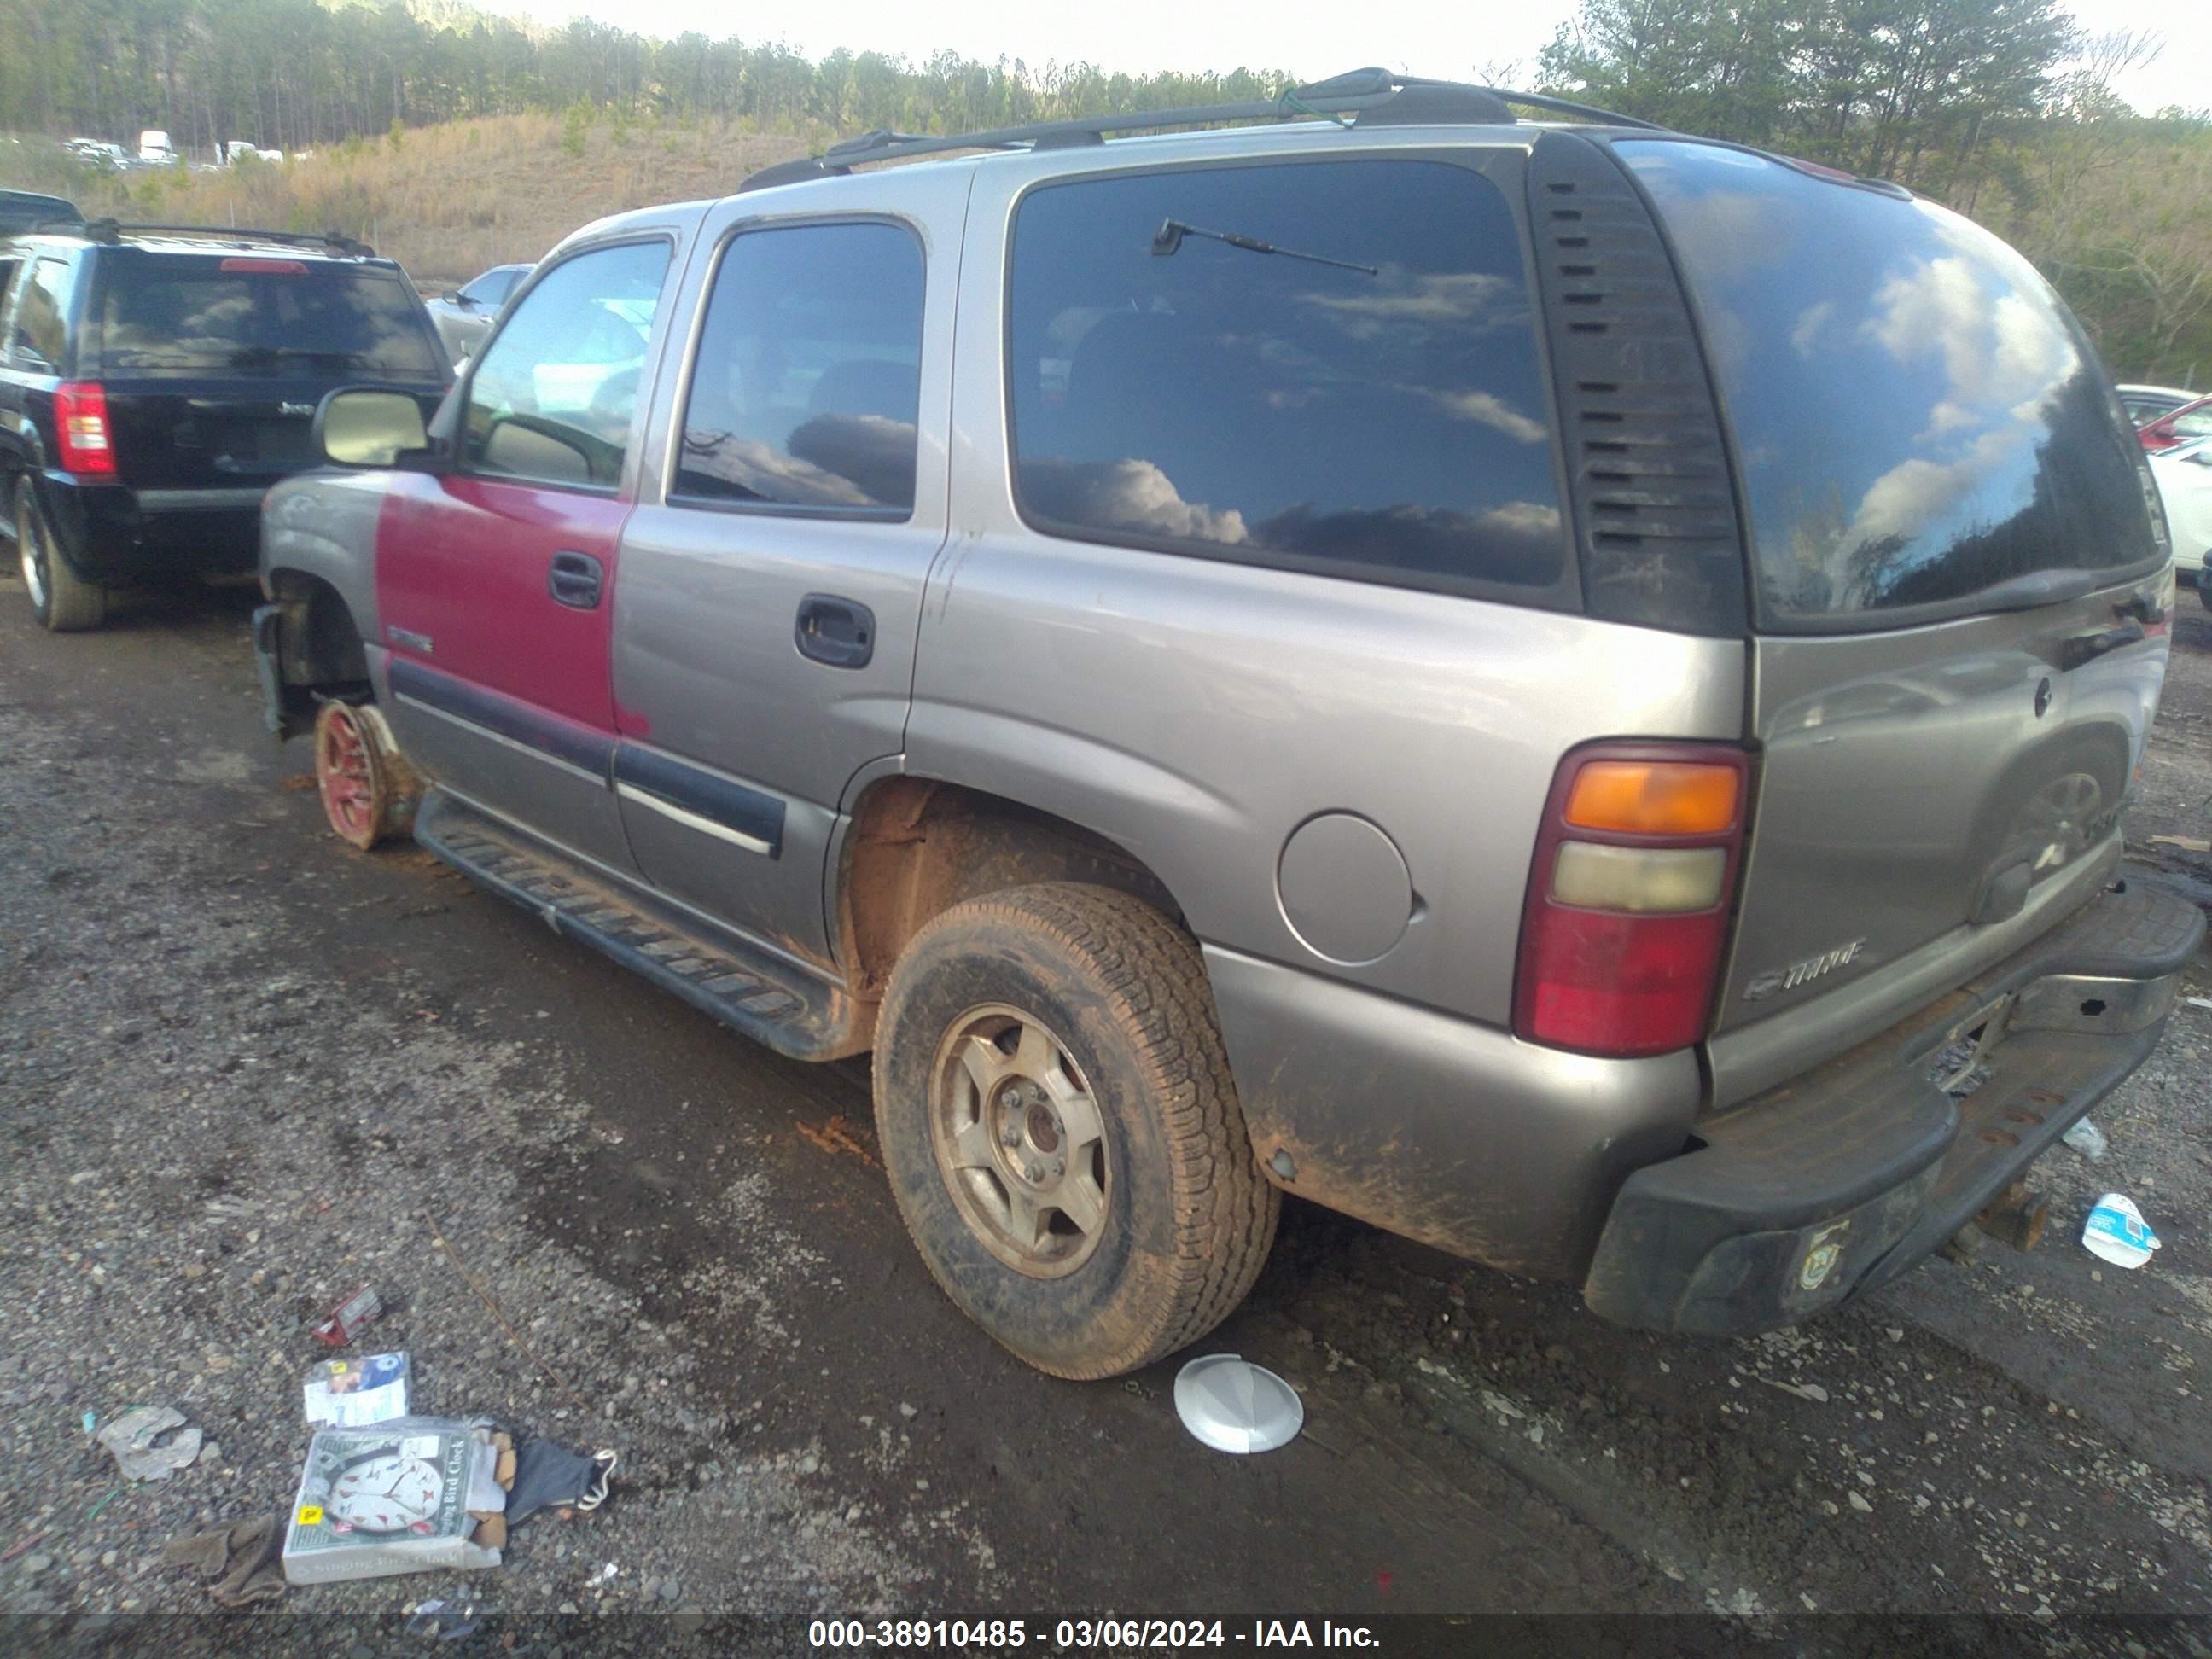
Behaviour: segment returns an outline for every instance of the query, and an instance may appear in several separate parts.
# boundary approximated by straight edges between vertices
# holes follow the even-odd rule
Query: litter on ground
[[[2103,1260],[2130,1269],[2142,1267],[2162,1244],[2131,1199],[2115,1192],[2104,1194],[2090,1212],[2082,1233],[2082,1245]]]
[[[2079,1152],[2093,1163],[2103,1161],[2108,1149],[2108,1143],[2103,1133],[2090,1119],[2084,1117],[2067,1130],[2063,1138],[2066,1145]]]
[[[124,1474],[132,1480],[166,1480],[173,1471],[191,1462],[201,1450],[202,1431],[172,1407],[135,1407],[96,1432],[95,1439],[112,1454]]]

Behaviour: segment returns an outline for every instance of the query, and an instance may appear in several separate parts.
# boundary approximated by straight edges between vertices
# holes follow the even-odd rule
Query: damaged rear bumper
[[[1613,1322],[1669,1331],[1737,1335],[1791,1324],[1876,1287],[1916,1265],[1969,1220],[2155,1048],[2175,997],[2179,973],[2200,945],[2205,919],[2194,905],[2153,886],[2122,881],[2021,951],[1905,1021],[1796,1079],[1698,1124],[1695,1149],[1637,1170],[1619,1190],[1583,1288],[1589,1306]]]

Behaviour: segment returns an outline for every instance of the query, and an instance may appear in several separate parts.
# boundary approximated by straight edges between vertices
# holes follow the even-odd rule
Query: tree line
[[[1635,116],[1905,184],[1981,220],[2028,253],[2085,319],[2108,362],[2121,374],[2199,385],[2212,371],[2212,111],[2172,108],[2140,114],[2114,93],[2114,83],[2157,55],[2159,42],[2136,34],[2085,35],[2056,0],[1588,0],[1540,56],[1540,76],[1548,86]]]
[[[1980,218],[2033,257],[2075,307],[2122,374],[2188,379],[2212,373],[2212,122],[2205,111],[2138,114],[2112,94],[2114,80],[2154,47],[2140,37],[2084,38],[2060,0],[1584,0],[1534,65],[1534,86],[1657,122],[1902,181]],[[550,29],[475,11],[460,0],[0,0],[0,130],[128,141],[155,126],[203,156],[229,138],[292,152],[398,136],[410,127],[542,112],[564,112],[572,152],[595,122],[650,122],[819,138],[878,128],[939,133],[1106,111],[1273,99],[1291,83],[1279,71],[1110,76],[1089,64],[981,63],[946,52],[921,61],[842,51],[813,61],[784,45],[687,33],[665,40],[587,20]]]
[[[176,143],[205,152],[231,138],[294,152],[411,126],[534,111],[611,110],[635,117],[727,121],[765,131],[964,130],[1100,111],[1273,98],[1289,77],[1270,73],[1109,75],[1090,65],[983,64],[945,52],[921,62],[846,50],[811,61],[788,46],[689,33],[662,40],[586,19],[549,31],[453,3],[322,3],[320,0],[0,0],[0,129],[131,142],[142,128],[165,128]]]

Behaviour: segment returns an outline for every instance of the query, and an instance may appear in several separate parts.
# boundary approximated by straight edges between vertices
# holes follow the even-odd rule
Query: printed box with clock
[[[297,1585],[448,1568],[468,1569],[499,1565],[501,1552],[471,1540],[479,1524],[471,1510],[505,1507],[495,1476],[498,1454],[489,1431],[448,1419],[403,1419],[361,1429],[316,1432],[289,1522],[283,1557],[285,1577]]]

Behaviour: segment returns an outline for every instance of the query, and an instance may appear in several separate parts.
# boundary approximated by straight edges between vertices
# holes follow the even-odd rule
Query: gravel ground
[[[1210,1343],[1277,1368],[1306,1395],[1309,1432],[1270,1458],[1225,1460],[1196,1448],[1173,1421],[1168,1364],[1118,1385],[1054,1383],[1000,1355],[937,1295],[909,1250],[875,1164],[862,1063],[811,1069],[776,1060],[463,883],[413,849],[356,856],[323,833],[301,746],[278,752],[260,736],[240,593],[149,606],[92,637],[43,636],[0,583],[0,1419],[14,1475],[0,1489],[0,1613],[196,1613],[217,1644],[236,1646],[268,1612],[214,1613],[191,1576],[157,1564],[170,1537],[288,1504],[305,1450],[298,1385],[321,1349],[304,1327],[356,1284],[374,1284],[388,1310],[362,1344],[412,1354],[417,1407],[621,1453],[613,1499],[596,1516],[521,1528],[501,1568],[294,1589],[278,1608],[326,1615],[314,1645],[341,1655],[383,1639],[389,1615],[425,1596],[478,1595],[526,1631],[640,1629],[603,1614],[647,1610],[725,1645],[749,1613],[1729,1612],[1753,1630],[1805,1612],[1995,1613],[2068,1625],[2083,1614],[2212,1613],[2211,1215],[2212,1009],[2183,1005],[2155,1058],[2097,1114],[2113,1146],[2101,1165],[2058,1148],[2033,1172],[2053,1208],[2042,1247],[1936,1261],[1847,1314],[1752,1341],[1676,1342],[1600,1325],[1570,1290],[1518,1283],[1296,1205],[1253,1303]],[[2142,876],[2212,893],[2212,860],[2150,839],[2203,835],[2212,818],[2212,623],[2185,594],[2166,706],[2129,831]],[[81,1427],[141,1404],[174,1405],[213,1443],[162,1483],[129,1484]],[[2100,1265],[2075,1243],[2087,1206],[2108,1185],[2135,1194],[2166,1245],[2140,1273]]]

